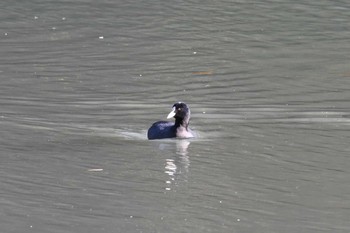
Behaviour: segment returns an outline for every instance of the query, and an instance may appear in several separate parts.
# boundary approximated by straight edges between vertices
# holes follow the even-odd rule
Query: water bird
[[[172,111],[168,114],[167,119],[171,118],[175,118],[175,122],[161,121],[156,122],[152,124],[152,126],[148,129],[148,133],[147,135],[149,140],[157,139],[174,138],[190,138],[194,137],[194,132],[189,129],[190,111],[189,106],[182,102],[176,102],[172,107]]]

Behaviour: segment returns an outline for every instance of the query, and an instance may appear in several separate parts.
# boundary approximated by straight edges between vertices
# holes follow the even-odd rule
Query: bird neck
[[[189,117],[187,116],[184,118],[175,118],[175,126],[181,126],[185,128],[187,130],[189,123]]]

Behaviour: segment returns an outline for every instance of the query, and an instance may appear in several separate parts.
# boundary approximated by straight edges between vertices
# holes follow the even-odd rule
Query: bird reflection
[[[188,154],[188,148],[191,142],[185,139],[184,139],[182,140],[176,140],[176,155],[175,155],[171,158],[166,158],[165,163],[164,172],[168,175],[166,181],[165,180],[166,185],[165,190],[167,191],[174,190],[174,188],[178,186],[182,182],[187,182],[190,163],[189,157]],[[163,144],[159,145],[161,149],[164,149],[169,146],[169,144],[165,145],[166,144]]]

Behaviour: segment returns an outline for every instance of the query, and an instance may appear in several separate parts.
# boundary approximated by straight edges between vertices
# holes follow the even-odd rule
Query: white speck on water
[[[99,36],[99,39],[104,39],[104,37],[103,36]]]
[[[101,168],[90,168],[92,169],[88,169],[88,171],[93,172],[99,172],[104,170]]]

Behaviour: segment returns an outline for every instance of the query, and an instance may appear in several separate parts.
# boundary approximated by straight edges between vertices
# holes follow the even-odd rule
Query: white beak
[[[172,118],[176,115],[176,109],[177,108],[173,107],[171,112],[168,114],[167,119]]]

